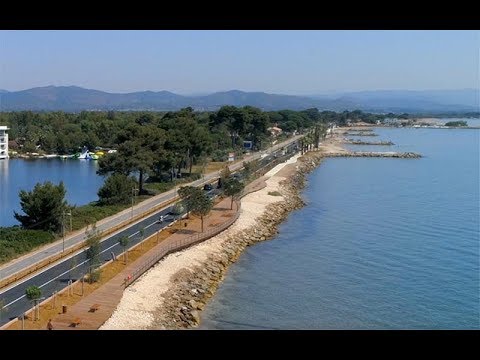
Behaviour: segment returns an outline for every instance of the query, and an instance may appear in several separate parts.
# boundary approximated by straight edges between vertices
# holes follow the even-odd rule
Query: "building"
[[[275,137],[281,134],[282,133],[282,129],[277,126],[277,124],[275,124],[275,126],[267,128],[267,131],[269,131],[271,135],[271,136]]]
[[[7,126],[0,126],[0,160],[2,159],[6,159],[9,157],[8,152],[8,137],[7,130],[8,130]]]

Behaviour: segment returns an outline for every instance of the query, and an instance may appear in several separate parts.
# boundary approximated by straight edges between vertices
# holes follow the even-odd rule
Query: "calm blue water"
[[[67,200],[70,204],[83,205],[98,199],[97,194],[98,189],[102,186],[104,179],[96,174],[98,166],[97,161],[74,160],[46,159],[27,160],[19,159],[0,160],[0,226],[9,226],[18,224],[13,215],[14,210],[18,212],[21,210],[18,194],[20,190],[32,190],[37,182],[41,182],[50,181],[56,184],[63,180],[67,190]]]
[[[480,329],[479,228],[479,130],[392,129],[378,128],[376,140],[391,140],[398,145],[387,150],[420,152],[426,157],[418,159],[345,158],[328,159],[308,177],[308,184],[303,195],[309,205],[291,214],[279,229],[279,234],[275,239],[250,247],[230,269],[217,294],[208,305],[202,316],[202,329]]]

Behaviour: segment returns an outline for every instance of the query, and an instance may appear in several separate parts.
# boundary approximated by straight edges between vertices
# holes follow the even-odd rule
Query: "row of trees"
[[[207,152],[242,147],[243,140],[252,140],[256,149],[261,148],[269,136],[268,127],[276,124],[286,132],[302,131],[318,123],[330,123],[345,124],[348,120],[374,123],[378,120],[382,121],[386,117],[397,117],[408,116],[408,114],[371,114],[359,110],[338,112],[330,111],[320,111],[315,108],[299,111],[285,110],[265,112],[257,108],[249,106],[242,107],[224,106],[215,112],[194,112],[192,108],[187,108],[174,112],[113,112],[84,111],[76,114],[61,112],[33,112],[29,111],[0,113],[0,124],[10,126],[10,139],[16,141],[21,147],[21,151],[44,151],[48,153],[68,154],[76,152],[85,145],[92,151],[95,147],[116,148],[125,141],[135,137],[137,133],[133,126],[152,126],[164,130],[166,149],[178,154],[185,151],[187,146],[190,151],[187,157],[194,158],[199,156],[199,147]]]

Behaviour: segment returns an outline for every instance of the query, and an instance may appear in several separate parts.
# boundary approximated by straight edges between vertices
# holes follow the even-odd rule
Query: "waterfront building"
[[[0,160],[2,159],[6,159],[9,157],[8,152],[8,132],[7,134],[8,127],[6,126],[0,126]]]

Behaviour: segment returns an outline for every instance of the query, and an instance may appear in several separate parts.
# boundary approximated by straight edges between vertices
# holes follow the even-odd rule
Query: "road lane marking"
[[[78,267],[83,265],[84,264],[90,260],[87,259],[74,267],[51,279],[38,287],[41,288],[49,284],[50,283],[74,270]],[[26,296],[25,294],[20,297],[16,299],[5,305],[3,307],[7,307],[11,305],[25,297]],[[99,255],[104,253],[119,244],[117,241],[116,243],[100,252]],[[148,228],[157,223],[157,221],[154,222],[145,227],[145,229]],[[137,231],[137,232],[129,236],[130,237],[134,236],[134,235],[139,233],[139,231]],[[61,263],[57,264],[58,265],[65,263],[65,262],[71,258],[67,259]],[[162,230],[169,225],[167,223],[165,226],[161,228]],[[19,286],[24,283],[23,282],[18,284],[15,287]],[[73,256],[78,256],[82,252],[76,254]],[[105,240],[107,240],[111,238],[111,237],[107,239]],[[37,276],[41,274],[42,273],[38,274],[37,275]],[[32,279],[35,277],[31,278]]]

